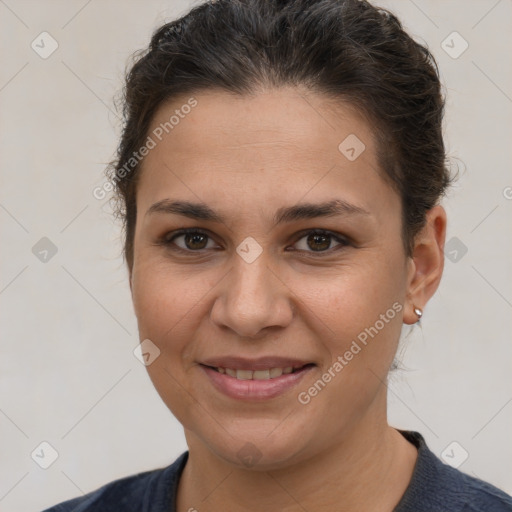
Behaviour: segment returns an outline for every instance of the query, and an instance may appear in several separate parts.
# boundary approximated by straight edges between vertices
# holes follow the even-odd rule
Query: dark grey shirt
[[[470,476],[441,462],[427,447],[422,436],[415,432],[401,431],[402,435],[418,448],[418,457],[410,483],[394,512],[512,512],[512,497],[492,485]],[[184,452],[174,463],[166,467],[138,474],[114,481],[84,496],[66,501],[43,512],[176,512],[176,497],[179,479],[188,458],[188,452]]]

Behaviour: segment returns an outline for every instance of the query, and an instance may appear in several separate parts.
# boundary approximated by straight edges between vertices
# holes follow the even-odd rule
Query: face
[[[131,286],[141,340],[149,339],[161,353],[146,369],[164,402],[183,425],[188,438],[224,460],[240,466],[246,454],[265,469],[281,467],[310,457],[349,437],[357,428],[385,422],[385,381],[400,335],[410,269],[401,238],[401,205],[399,195],[383,180],[376,157],[376,146],[369,124],[348,105],[330,103],[323,97],[290,87],[242,97],[211,91],[194,95],[197,105],[146,155],[137,191],[137,213]],[[153,119],[150,133],[166,122],[189,98],[162,105]]]

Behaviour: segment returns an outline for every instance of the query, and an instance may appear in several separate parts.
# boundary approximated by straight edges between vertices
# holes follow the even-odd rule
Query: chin
[[[237,467],[257,471],[263,471],[283,469],[299,462],[307,458],[308,447],[304,430],[295,422],[293,431],[279,432],[278,423],[271,427],[276,431],[272,435],[272,429],[258,429],[258,424],[261,420],[255,419],[252,425],[248,424],[247,429],[237,428],[236,431],[229,430],[234,435],[230,436],[224,431],[221,438],[214,438],[211,431],[207,436],[199,436],[202,442],[207,445],[210,451],[226,462]]]

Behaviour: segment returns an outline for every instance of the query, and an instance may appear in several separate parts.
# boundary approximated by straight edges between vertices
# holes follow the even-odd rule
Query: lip
[[[299,368],[308,364],[313,364],[312,361],[301,360],[294,358],[287,358],[275,356],[269,356],[251,359],[246,358],[242,358],[238,356],[227,356],[223,357],[219,357],[209,359],[199,362],[203,365],[217,368],[217,367],[256,371],[257,370],[265,370],[273,368],[283,368],[290,367]]]
[[[240,380],[226,374],[222,374],[210,367],[203,364],[198,365],[206,375],[217,390],[230,398],[245,401],[259,401],[268,400],[283,394],[297,385],[315,366],[311,363],[305,363],[306,366],[290,374],[284,374],[276,378],[265,380]],[[244,368],[234,365],[239,369],[267,369],[273,367],[279,367],[284,362],[288,363],[292,361],[281,359],[278,365],[268,366],[272,362],[268,361],[264,362],[260,361],[260,364],[268,365],[255,368],[253,360],[252,366]],[[288,366],[293,366],[293,364],[288,364]],[[300,362],[295,365],[299,366]]]

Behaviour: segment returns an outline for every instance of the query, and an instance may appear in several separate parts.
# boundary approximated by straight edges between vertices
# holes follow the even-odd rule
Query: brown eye
[[[314,231],[307,233],[296,242],[295,246],[297,250],[307,252],[317,252],[315,253],[326,252],[333,247],[333,241],[338,245],[342,247],[348,245],[348,242],[342,238],[332,233],[319,231]]]
[[[324,250],[329,249],[331,243],[331,239],[330,235],[318,234],[312,234],[307,237],[307,243],[310,248],[316,251],[317,250],[323,251]]]
[[[200,231],[189,231],[176,234],[165,241],[165,245],[171,246],[174,245],[183,251],[196,252],[206,249],[210,249],[216,247],[216,245],[208,234]]]
[[[184,235],[184,241],[187,248],[193,250],[203,249],[207,246],[208,236],[200,233],[195,234],[188,234]]]

